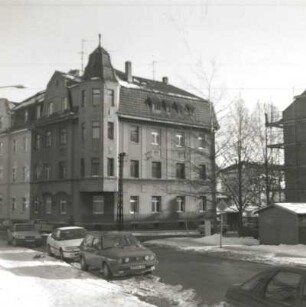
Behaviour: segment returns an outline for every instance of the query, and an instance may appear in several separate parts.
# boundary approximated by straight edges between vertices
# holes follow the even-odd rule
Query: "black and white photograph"
[[[306,39],[306,0],[0,0],[0,307],[306,307]]]

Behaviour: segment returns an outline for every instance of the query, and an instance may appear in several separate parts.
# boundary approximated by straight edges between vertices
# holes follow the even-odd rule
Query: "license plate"
[[[136,266],[131,266],[131,269],[134,270],[144,269],[146,267],[143,265],[138,265]]]

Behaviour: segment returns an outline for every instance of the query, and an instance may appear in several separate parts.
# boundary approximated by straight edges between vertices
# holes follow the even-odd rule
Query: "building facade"
[[[214,211],[213,198],[212,147],[214,143],[212,130],[218,128],[212,105],[207,101],[183,90],[170,85],[166,77],[160,82],[133,76],[131,62],[126,62],[124,73],[113,68],[109,54],[100,45],[91,54],[83,75],[79,75],[77,71],[67,73],[55,72],[47,85],[46,90],[24,101],[13,109],[12,123],[7,135],[3,134],[3,143],[8,136],[10,151],[14,150],[15,143],[20,144],[27,138],[30,150],[20,152],[14,161],[9,162],[12,177],[14,173],[14,168],[18,168],[16,178],[22,178],[9,183],[7,187],[15,189],[16,199],[22,199],[30,219],[55,224],[74,223],[96,228],[112,228],[116,225],[118,202],[122,205],[125,228],[164,228],[193,227],[207,219],[212,218]],[[121,184],[119,186],[119,154],[123,154]],[[19,192],[18,184],[23,186],[23,193]],[[25,193],[25,185],[29,191]],[[14,207],[7,203],[7,207]]]

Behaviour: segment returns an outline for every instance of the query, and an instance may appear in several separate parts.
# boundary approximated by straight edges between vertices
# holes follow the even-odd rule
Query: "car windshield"
[[[65,230],[62,230],[61,233],[61,240],[67,240],[80,239],[85,237],[85,229],[69,229]]]
[[[141,244],[139,242],[134,236],[130,235],[119,235],[115,234],[113,235],[107,235],[103,237],[103,246],[104,248],[121,247],[137,245]]]
[[[17,224],[19,225],[15,225],[15,231],[33,231],[35,230],[35,226],[31,224]]]

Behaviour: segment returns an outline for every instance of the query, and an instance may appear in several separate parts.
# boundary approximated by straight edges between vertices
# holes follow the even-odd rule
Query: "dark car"
[[[249,280],[239,285],[235,285],[230,288],[229,289],[226,294],[226,299],[228,306],[247,307],[286,307],[290,306],[295,307],[306,307],[306,268],[298,267],[299,268],[289,267],[276,267],[258,274]]]
[[[101,271],[106,279],[116,276],[120,276],[142,274],[153,272],[157,263],[156,255],[152,251],[145,247],[130,233],[118,232],[91,232],[86,235],[80,247],[80,262],[82,270],[95,269]]]

